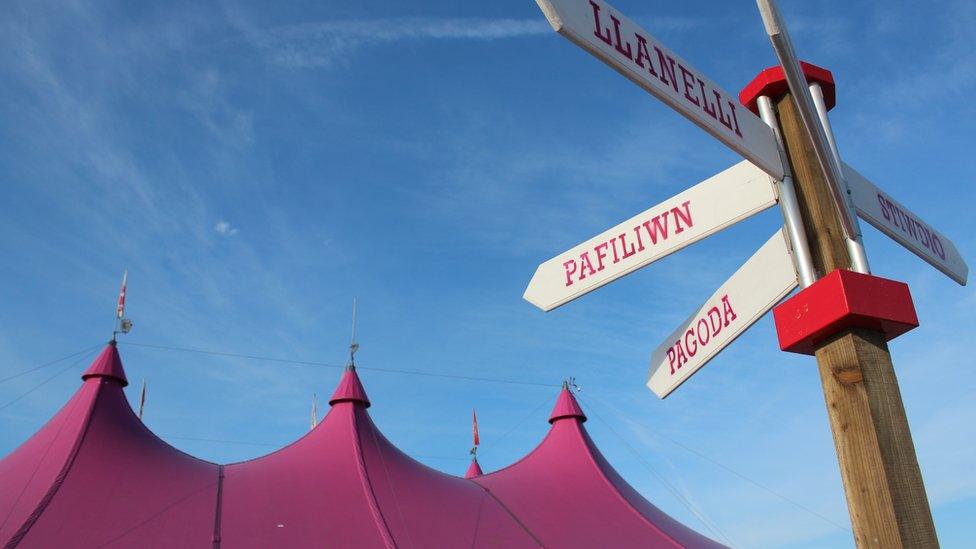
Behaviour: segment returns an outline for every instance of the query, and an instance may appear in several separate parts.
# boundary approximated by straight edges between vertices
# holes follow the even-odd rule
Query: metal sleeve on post
[[[852,269],[857,272],[864,274],[870,274],[870,268],[863,244],[860,226],[855,209],[850,196],[850,192],[846,179],[846,175],[842,173],[843,190],[847,199],[846,202],[857,233],[846,239],[846,244],[851,261]],[[823,91],[819,82],[814,81],[809,84],[809,89],[831,151],[837,166],[843,166],[832,130],[828,115],[828,109],[825,103]]]
[[[769,96],[758,96],[756,102],[761,119],[772,129],[783,163],[785,173],[783,179],[777,183],[779,194],[779,202],[785,225],[793,252],[795,266],[798,274],[801,288],[805,288],[817,281],[817,275],[812,260],[791,174],[783,143],[782,137]]]
[[[788,83],[798,110],[799,116],[807,136],[812,142],[814,153],[828,183],[835,209],[846,237],[853,238],[857,235],[856,222],[851,216],[841,169],[835,161],[829,148],[824,130],[818,122],[814,107],[806,87],[807,83],[780,15],[775,5],[769,0],[757,0],[764,23],[776,54],[784,70],[784,75]]]

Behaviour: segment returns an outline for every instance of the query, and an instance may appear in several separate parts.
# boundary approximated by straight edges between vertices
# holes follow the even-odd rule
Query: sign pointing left
[[[746,160],[714,176],[549,260],[539,266],[522,297],[545,312],[553,309],[685,247],[775,204],[777,199],[770,177]]]
[[[785,231],[780,229],[743,265],[694,313],[657,347],[652,356],[647,386],[660,398],[664,398],[673,391],[743,333],[798,285],[797,275],[787,245]]]
[[[683,115],[694,123],[778,180],[782,179],[784,170],[772,130],[757,116],[740,106],[737,96],[729,93],[603,0],[535,0],[556,31],[611,66],[624,76]]]

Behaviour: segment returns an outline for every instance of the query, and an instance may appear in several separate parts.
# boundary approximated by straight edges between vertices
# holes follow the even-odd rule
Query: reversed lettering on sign
[[[853,203],[859,216],[925,261],[961,285],[965,285],[968,280],[968,266],[951,240],[928,224],[850,166],[844,163],[845,177]]]

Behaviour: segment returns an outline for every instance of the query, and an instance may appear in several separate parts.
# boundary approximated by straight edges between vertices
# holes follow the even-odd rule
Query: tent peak
[[[82,375],[81,378],[84,382],[93,377],[112,379],[116,381],[124,388],[128,383],[117,348],[115,340],[109,342],[103,350]]]
[[[568,383],[564,383],[563,387],[561,390],[549,419],[549,423],[551,424],[560,419],[577,418],[581,423],[586,421],[586,417],[576,400],[568,388]]]
[[[482,476],[483,472],[478,462],[476,457],[472,457],[472,459],[468,469],[464,476],[465,479],[470,479],[476,477]]]
[[[329,403],[331,407],[340,402],[359,402],[368,408],[371,404],[357,373],[354,365],[350,363],[346,368],[340,381]]]

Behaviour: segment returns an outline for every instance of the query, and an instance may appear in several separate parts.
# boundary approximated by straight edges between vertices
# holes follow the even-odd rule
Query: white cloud
[[[234,227],[228,222],[223,219],[215,224],[214,229],[217,233],[221,235],[226,237],[230,237],[235,235],[239,232],[238,228]]]
[[[276,63],[294,68],[327,67],[335,65],[352,52],[360,47],[404,40],[433,39],[491,40],[552,33],[551,28],[544,19],[429,18],[397,18],[387,19],[330,21],[279,27],[251,32],[248,37]]]

